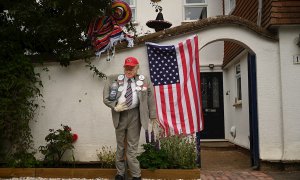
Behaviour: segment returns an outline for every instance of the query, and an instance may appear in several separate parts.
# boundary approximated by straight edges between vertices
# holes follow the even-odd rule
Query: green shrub
[[[33,119],[36,109],[39,107],[36,101],[37,98],[41,96],[39,88],[43,86],[42,85],[38,74],[34,72],[34,67],[30,59],[22,55],[19,55],[12,51],[10,56],[6,54],[6,53],[11,51],[9,44],[0,42],[0,118],[0,161],[6,162],[14,156],[18,156],[23,153],[29,151],[33,151],[33,144],[31,130],[28,123]],[[1,46],[1,44],[5,44],[5,46]]]
[[[44,159],[45,163],[46,163],[51,166],[55,165],[59,165],[61,164],[61,160],[64,154],[67,150],[72,150],[74,149],[73,143],[75,139],[73,139],[75,135],[71,133],[71,129],[70,127],[65,125],[61,125],[63,129],[59,129],[54,131],[54,129],[49,129],[50,133],[45,137],[46,142],[47,142],[46,146],[41,146],[39,147],[39,151],[45,156]],[[75,159],[72,151],[72,156],[74,162],[75,160]]]
[[[115,168],[115,165],[116,153],[111,147],[105,146],[101,146],[103,147],[99,150],[97,150],[97,155],[100,162],[100,167],[103,168]]]
[[[139,161],[142,168],[151,169],[160,169],[167,168],[170,166],[169,161],[168,161],[166,152],[164,150],[160,150],[156,148],[155,144],[151,143],[141,145],[143,146],[144,152],[140,154],[137,158]]]
[[[161,146],[161,150],[165,152],[167,156],[168,161],[171,166],[168,168],[192,169],[196,167],[197,167],[196,160],[197,157],[196,146],[195,138],[191,136],[185,136],[179,135],[181,136],[171,136],[160,139]]]
[[[138,159],[140,162],[142,168],[155,169],[167,168],[170,169],[192,169],[197,167],[196,159],[197,157],[196,143],[194,137],[186,136],[180,136],[171,136],[160,139],[160,148],[161,149],[157,148],[157,144],[151,143],[143,144],[144,152],[139,155]]]
[[[10,156],[8,160],[8,164],[10,167],[23,168],[29,168],[38,167],[39,165],[39,163],[34,156],[35,153],[33,152],[16,152],[11,157]]]

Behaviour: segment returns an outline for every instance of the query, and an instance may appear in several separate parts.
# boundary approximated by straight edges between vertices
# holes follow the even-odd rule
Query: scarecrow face
[[[124,73],[127,78],[134,78],[132,77],[136,76],[138,69],[138,65],[134,66],[124,66]]]
[[[114,17],[118,19],[124,18],[122,17],[124,14],[124,9],[121,7],[116,7],[113,12],[113,17]]]

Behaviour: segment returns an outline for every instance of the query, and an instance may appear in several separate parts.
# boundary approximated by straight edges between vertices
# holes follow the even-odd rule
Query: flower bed
[[[116,173],[115,164],[115,151],[112,147],[104,146],[96,151],[99,161],[91,162],[76,162],[72,151],[74,148],[73,144],[77,139],[79,135],[71,133],[71,127],[61,124],[62,128],[57,130],[51,129],[45,139],[48,143],[44,146],[40,146],[39,151],[45,156],[43,161],[27,159],[23,159],[15,158],[13,164],[4,164],[0,167],[16,167],[14,168],[0,168],[0,178],[27,177],[56,178],[102,178],[113,179]],[[173,136],[163,137],[158,140],[154,138],[154,133],[151,131],[151,142],[149,142],[149,136],[146,140],[147,144],[143,144],[144,151],[137,157],[140,163],[142,170],[142,177],[148,179],[200,179],[200,171],[197,167],[197,155],[199,152],[196,146],[196,142],[194,136]],[[67,150],[72,152],[72,161],[61,161],[62,157]],[[33,166],[25,166],[28,164]]]

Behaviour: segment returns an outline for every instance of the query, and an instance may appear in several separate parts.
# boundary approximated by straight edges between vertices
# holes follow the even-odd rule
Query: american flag
[[[198,37],[196,35],[188,39],[175,45],[160,45],[152,43],[146,43],[149,63],[150,74],[151,80],[154,86],[154,90],[157,110],[157,117],[164,128],[166,135],[179,134],[192,134],[201,131],[203,128],[202,101],[201,102],[199,59],[198,44]]]

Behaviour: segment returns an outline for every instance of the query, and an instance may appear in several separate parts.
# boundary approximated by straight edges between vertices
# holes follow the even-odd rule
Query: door
[[[223,83],[222,72],[214,72],[212,73],[201,73],[201,80],[202,102],[202,109],[204,117],[204,129],[200,134],[200,138],[203,139],[224,139],[224,120],[223,97]]]

